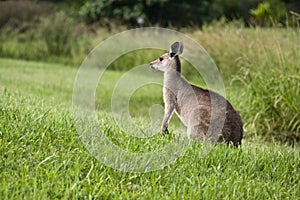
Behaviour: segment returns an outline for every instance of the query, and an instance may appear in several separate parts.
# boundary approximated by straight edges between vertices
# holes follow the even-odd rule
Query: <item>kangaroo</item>
[[[163,94],[165,107],[164,117],[162,123],[161,130],[163,134],[168,133],[168,125],[175,110],[175,112],[183,123],[187,128],[187,136],[190,138],[200,139],[204,141],[210,141],[214,144],[222,142],[231,143],[236,147],[240,146],[243,135],[243,123],[239,114],[227,100],[222,96],[210,90],[192,85],[185,80],[181,75],[181,63],[179,57],[183,52],[183,44],[180,42],[176,42],[171,45],[169,52],[162,55],[156,60],[150,63],[151,68],[157,70],[164,72]]]

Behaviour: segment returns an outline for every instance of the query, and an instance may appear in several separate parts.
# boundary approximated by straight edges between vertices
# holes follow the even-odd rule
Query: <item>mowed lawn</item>
[[[185,154],[174,163],[167,166],[160,170],[144,173],[136,173],[122,172],[106,166],[90,155],[78,136],[72,112],[72,96],[73,86],[78,68],[56,64],[5,59],[0,59],[0,152],[1,156],[0,169],[0,199],[300,199],[300,148],[286,145],[281,145],[274,142],[267,143],[251,137],[246,137],[241,148],[232,148],[225,145],[218,145],[209,152],[203,156],[203,144],[196,142],[192,142]],[[121,76],[122,72],[108,71],[104,81],[97,91],[97,111],[100,116],[104,116],[104,122],[111,132],[109,136],[118,144],[123,145],[128,139],[125,133],[120,131],[109,117],[105,118],[109,113],[110,97],[115,83]],[[156,87],[149,93],[142,89],[132,100],[136,105],[131,106],[131,112],[141,113],[141,117],[135,114],[136,118],[143,118],[147,106],[161,101],[162,96],[160,87]],[[166,137],[157,134],[150,145],[155,142],[156,148],[161,147],[178,136],[174,135]],[[143,150],[144,141],[137,141],[129,138],[126,148],[130,151],[136,151],[136,146]],[[239,92],[228,92],[229,95],[239,95]],[[237,99],[233,96],[229,96],[230,99]]]

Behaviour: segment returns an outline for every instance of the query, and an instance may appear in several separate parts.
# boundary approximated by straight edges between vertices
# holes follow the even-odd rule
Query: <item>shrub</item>
[[[34,2],[32,1],[28,1],[24,0],[26,1],[0,1],[0,29],[7,25],[15,27],[25,21],[30,21],[34,20],[37,16],[40,16],[42,12],[42,8]]]
[[[38,21],[21,23],[15,28],[7,26],[0,31],[0,56],[3,57],[16,58],[30,60],[40,60],[54,62],[60,62],[66,64],[74,64],[79,65],[91,49],[90,46],[90,39],[87,35],[85,26],[79,25],[75,26],[74,19],[69,17],[64,12],[58,12],[58,13],[42,18]]]
[[[44,58],[47,53],[47,49],[45,45],[42,41],[38,39],[37,31],[37,27],[33,25],[29,25],[25,22],[22,23],[19,28],[12,29],[11,27],[8,27],[1,29],[0,36],[0,56],[2,57],[17,58],[29,60],[39,60]]]
[[[48,50],[51,55],[59,56],[66,55],[71,55],[71,51],[73,46],[76,45],[76,38],[74,34],[73,35],[74,26],[74,22],[72,18],[68,17],[63,11],[56,13],[51,17],[44,18],[41,23],[41,39],[45,41]]]

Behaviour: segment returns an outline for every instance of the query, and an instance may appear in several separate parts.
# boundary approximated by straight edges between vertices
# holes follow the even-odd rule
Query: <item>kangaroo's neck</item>
[[[172,80],[177,80],[180,76],[181,78],[181,63],[178,55],[176,55],[172,61],[172,62],[168,68],[169,69],[164,72],[164,78],[166,82],[166,79],[169,83]]]
[[[171,66],[164,72],[164,87],[169,90],[172,90],[173,93],[176,94],[182,84],[182,82],[184,82],[183,78],[181,76],[181,63],[179,57],[180,56],[175,56]]]
[[[179,78],[181,78],[181,74],[177,71],[172,69],[172,70],[165,71],[164,74],[164,80],[166,84],[166,80],[168,82],[172,82],[173,79],[175,81]]]

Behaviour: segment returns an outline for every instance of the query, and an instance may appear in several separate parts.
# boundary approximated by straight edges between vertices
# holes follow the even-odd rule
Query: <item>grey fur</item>
[[[226,99],[220,95],[212,91],[189,84],[180,74],[181,69],[181,65],[179,57],[183,51],[183,44],[179,42],[175,42],[171,47],[169,53],[164,54],[154,61],[150,63],[151,68],[164,72],[164,85],[163,89],[165,108],[165,112],[161,128],[164,133],[168,133],[168,125],[172,116],[175,111],[185,126],[187,126],[187,135],[191,138],[198,138],[205,141],[208,140],[215,144],[224,141],[229,144],[230,142],[235,146],[241,145],[241,141],[243,136],[243,124],[240,116],[238,113]]]

